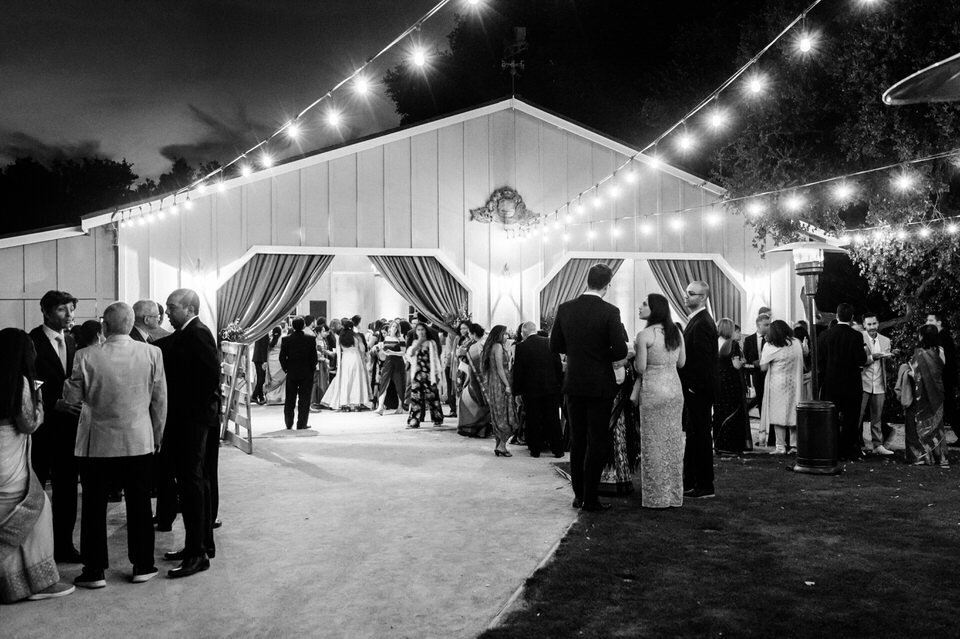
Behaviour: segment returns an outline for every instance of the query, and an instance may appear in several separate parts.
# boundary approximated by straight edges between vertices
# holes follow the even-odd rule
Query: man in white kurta
[[[863,395],[861,407],[861,426],[869,410],[871,426],[872,450],[875,454],[886,455],[894,455],[887,445],[892,437],[893,432],[889,425],[883,430],[882,415],[887,386],[886,382],[885,359],[890,356],[890,339],[878,333],[879,321],[875,315],[867,314],[863,317],[865,347],[868,359],[862,371],[862,383]]]
[[[106,585],[104,572],[108,565],[106,526],[107,492],[112,479],[122,484],[126,501],[128,556],[133,566],[132,582],[137,583],[147,581],[158,573],[154,563],[154,534],[150,496],[153,456],[161,443],[167,408],[167,391],[161,352],[155,346],[133,340],[130,336],[134,321],[133,308],[118,301],[106,308],[103,318],[106,341],[102,344],[78,350],[71,375],[64,387],[64,401],[82,404],[75,450],[79,463],[83,494],[81,516],[81,555],[84,568],[74,584],[89,588],[100,588]]]

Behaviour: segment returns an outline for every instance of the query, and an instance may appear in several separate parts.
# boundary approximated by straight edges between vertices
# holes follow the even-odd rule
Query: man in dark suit
[[[713,403],[718,393],[719,376],[718,355],[718,333],[716,324],[706,307],[710,291],[708,284],[702,281],[694,281],[687,285],[685,292],[685,306],[690,315],[684,333],[686,364],[679,371],[684,397],[683,423],[686,436],[684,459],[684,495],[690,498],[711,498],[715,496],[712,436],[711,432]]]
[[[927,314],[925,324],[937,326],[942,358],[944,362],[943,376],[944,396],[944,419],[951,427],[958,439],[947,446],[953,447],[960,447],[960,411],[957,404],[958,378],[957,353],[955,343],[945,323],[946,317],[942,312],[932,312]]]
[[[44,322],[29,333],[36,351],[36,379],[44,383],[41,392],[44,410],[44,423],[32,434],[31,459],[33,468],[42,486],[50,479],[52,487],[52,502],[55,561],[65,563],[80,563],[81,557],[72,540],[77,518],[78,480],[78,467],[74,452],[80,412],[80,404],[69,404],[62,399],[63,386],[72,369],[76,346],[69,329],[78,300],[67,292],[50,290],[39,300]]]
[[[181,561],[180,566],[167,572],[171,578],[185,577],[210,568],[209,559],[215,556],[213,537],[213,509],[211,489],[210,446],[218,446],[219,375],[220,369],[217,347],[211,331],[197,317],[200,301],[196,292],[189,289],[177,289],[167,298],[167,313],[176,331],[162,349],[168,389],[168,414],[163,444],[174,467],[185,531],[185,541],[183,550],[165,553],[164,559]]]
[[[559,305],[550,339],[550,348],[554,353],[567,355],[567,367],[562,390],[566,394],[571,431],[571,480],[575,497],[572,507],[592,511],[601,511],[611,506],[598,500],[597,493],[607,448],[611,445],[609,427],[613,399],[616,395],[617,387],[612,363],[627,356],[626,337],[618,308],[602,299],[608,290],[613,274],[609,266],[597,263],[588,271],[587,290],[582,296]]]
[[[282,339],[279,357],[279,362],[286,375],[284,417],[287,430],[293,427],[295,406],[297,409],[297,429],[307,429],[310,405],[310,397],[313,386],[314,374],[318,360],[316,344],[316,338],[304,333],[305,323],[303,317],[297,317],[292,320],[293,333]]]
[[[818,337],[818,368],[821,398],[834,403],[839,413],[840,426],[839,455],[842,460],[858,460],[862,458],[862,425],[860,418],[862,395],[862,368],[868,360],[863,335],[851,326],[854,312],[852,305],[842,302],[837,308],[837,324]]]
[[[748,410],[755,407],[758,409],[758,414],[762,414],[762,407],[765,383],[765,373],[760,370],[760,359],[765,342],[765,338],[769,330],[771,316],[767,313],[760,313],[756,319],[756,333],[747,336],[744,340],[744,356],[745,362],[749,367],[748,374],[755,392],[755,397],[748,402]],[[776,437],[771,423],[768,434],[768,444],[773,445]]]
[[[551,351],[549,337],[538,335],[534,322],[525,322],[521,328],[523,339],[515,348],[512,393],[522,397],[525,411],[526,427],[526,443],[532,457],[539,457],[542,445],[547,442],[555,458],[563,457],[563,450],[559,415],[563,374],[560,357]]]
[[[256,384],[250,400],[262,405],[266,403],[263,391],[265,381],[270,339],[271,336],[269,332],[255,342],[253,350],[252,360],[256,370]]]

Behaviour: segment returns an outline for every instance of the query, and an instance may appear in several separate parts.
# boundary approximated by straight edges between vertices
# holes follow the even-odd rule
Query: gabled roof
[[[502,111],[513,110],[525,114],[583,138],[625,156],[634,156],[639,150],[592,129],[515,97],[511,97],[457,113],[375,134],[364,138],[288,159],[267,170],[258,171],[248,176],[239,176],[225,180],[224,185],[227,189],[234,188],[242,184],[267,179],[313,165],[387,144]],[[165,195],[111,209],[91,213],[82,217],[82,227],[85,231],[90,228],[107,224],[115,220],[117,211],[134,208],[142,204],[163,202],[174,196],[177,203],[187,199],[187,193]],[[725,194],[724,189],[692,174],[661,162],[657,163],[659,170],[717,195]],[[652,162],[647,156],[641,154],[639,161]]]

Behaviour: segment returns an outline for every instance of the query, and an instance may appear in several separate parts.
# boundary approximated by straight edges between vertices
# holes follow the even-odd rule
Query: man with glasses
[[[133,305],[134,317],[134,326],[130,333],[130,337],[136,341],[145,342],[154,342],[153,334],[159,327],[160,317],[156,303],[151,300],[139,300]]]
[[[690,316],[684,334],[687,363],[679,370],[684,398],[683,422],[686,439],[684,458],[684,495],[689,498],[711,498],[715,496],[713,463],[712,428],[712,406],[718,390],[719,371],[718,366],[718,332],[716,324],[706,308],[710,290],[707,282],[693,281],[686,287],[684,304]]]

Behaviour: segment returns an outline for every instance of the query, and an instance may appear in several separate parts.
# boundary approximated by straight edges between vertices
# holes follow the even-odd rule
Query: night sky
[[[154,177],[169,168],[171,157],[182,156],[192,163],[214,159],[227,162],[320,96],[432,7],[437,0],[236,0],[173,2],[154,0],[11,0],[4,3],[0,29],[0,166],[23,154],[43,160],[94,154],[130,161],[141,178]],[[363,101],[356,98],[336,102],[350,118],[339,136],[318,128],[304,144],[311,149],[395,126],[398,122],[392,102],[380,91]],[[419,36],[425,44],[444,46],[456,12],[466,6],[454,1],[428,23]],[[372,68],[372,76],[379,79],[407,47],[402,44]]]

